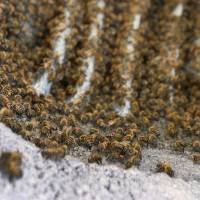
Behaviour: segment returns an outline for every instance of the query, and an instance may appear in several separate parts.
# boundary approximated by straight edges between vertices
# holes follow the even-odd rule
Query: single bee
[[[173,149],[176,151],[184,152],[184,150],[186,146],[187,145],[185,141],[179,139],[178,141],[177,139],[173,146]]]
[[[0,114],[0,119],[7,117],[12,117],[13,114],[12,111],[5,107],[3,107],[2,109],[1,107]]]
[[[137,158],[141,158],[141,152],[136,149],[130,145],[128,144],[124,144],[123,150],[123,154],[127,157],[134,156],[132,155],[137,156],[139,157]]]
[[[87,123],[92,120],[92,113],[83,113],[85,114],[81,114],[80,119],[82,123]]]
[[[95,134],[89,134],[87,135],[81,135],[78,140],[79,144],[82,145],[88,146],[89,148],[93,146],[97,141],[97,135]]]
[[[157,138],[155,134],[149,134],[147,135],[148,139],[147,137],[148,142],[148,146],[149,145],[153,147],[156,147],[157,145]]]
[[[25,126],[27,129],[28,130],[30,131],[34,129],[38,126],[39,122],[34,119],[29,122],[27,122],[26,121]]]
[[[35,145],[41,148],[44,148],[48,146],[48,144],[52,141],[49,139],[45,138],[43,139],[39,138],[35,138],[31,141],[33,141]]]
[[[89,163],[93,163],[102,164],[102,158],[100,154],[96,152],[92,152],[89,157],[88,160]]]
[[[138,165],[140,161],[139,157],[136,155],[134,155],[129,158],[128,159],[125,164],[125,168],[128,169],[132,167],[134,165]]]
[[[68,121],[66,117],[63,117],[61,118],[59,123],[61,127],[67,126],[68,125]]]
[[[49,158],[58,159],[63,158],[66,154],[67,152],[68,154],[68,147],[66,145],[62,145],[62,146],[55,147],[51,147],[43,149],[41,153],[42,153],[42,156],[46,157],[44,158]]]
[[[118,152],[117,152],[113,151],[115,152],[110,152],[107,157],[108,160],[115,162],[116,161],[123,162],[125,157],[124,156],[124,155]]]
[[[140,144],[138,143],[140,142],[135,142],[131,143],[131,146],[139,152],[140,152],[141,155],[142,149],[142,148]]]
[[[25,139],[30,141],[32,137],[32,136],[31,132],[23,128],[21,128],[21,130],[19,132],[20,135]]]
[[[43,126],[41,130],[41,134],[45,136],[49,135],[51,132],[51,127],[49,126]]]
[[[97,149],[102,152],[106,152],[104,151],[108,150],[110,143],[108,139],[106,140],[105,140],[99,143]]]
[[[167,174],[171,177],[175,176],[174,175],[174,172],[170,164],[166,163],[158,163],[156,167],[156,172],[163,172]]]
[[[91,129],[90,127],[90,134],[94,134],[99,135],[100,134],[100,130],[96,128],[92,127]]]
[[[167,128],[167,133],[170,137],[174,137],[177,136],[177,129],[174,123],[173,122],[169,122],[171,123],[168,123]]]
[[[200,153],[196,153],[192,155],[193,162],[196,164],[200,164]]]
[[[48,119],[49,115],[47,111],[42,111],[39,118],[42,120]],[[34,110],[31,109],[32,110],[28,110],[30,111],[26,114],[28,115],[29,113],[31,117],[33,114]]]
[[[41,113],[41,109],[39,105],[38,104],[34,104],[33,107],[33,109],[37,115],[40,115]]]
[[[142,134],[138,136],[138,140],[139,144],[141,144],[142,146],[146,146],[144,145],[148,144],[148,136],[144,134]]]
[[[7,107],[8,107],[10,102],[8,98],[6,96],[2,95],[0,95],[0,106],[1,104],[4,108],[4,106]]]
[[[124,146],[122,143],[116,140],[112,142],[111,142],[110,147],[113,151],[114,150],[122,151]]]
[[[78,122],[73,114],[70,114],[67,119],[68,119],[68,124],[69,126],[73,126],[74,127],[78,125]]]
[[[121,140],[123,136],[115,131],[109,133],[105,136],[110,140],[115,140],[120,141]]]
[[[75,136],[75,137],[79,137],[84,134],[83,130],[79,127],[73,127],[71,130],[71,134]]]
[[[119,127],[116,129],[116,133],[122,135],[123,135],[125,131],[124,130],[123,128]]]
[[[75,137],[66,133],[62,133],[60,139],[59,138],[59,143],[61,143],[65,144],[70,148],[72,148],[76,146],[77,144]]]
[[[198,140],[197,140],[193,142],[192,145],[193,150],[197,152],[200,152],[200,141]]]
[[[158,133],[158,128],[154,125],[153,125],[148,128],[148,132],[149,134],[153,134],[157,135]]]
[[[0,157],[0,170],[12,180],[14,178],[20,178],[22,175],[21,165],[22,163],[22,154],[18,152],[3,152]]]
[[[106,127],[106,125],[103,119],[97,119],[96,124],[98,126],[104,128]]]

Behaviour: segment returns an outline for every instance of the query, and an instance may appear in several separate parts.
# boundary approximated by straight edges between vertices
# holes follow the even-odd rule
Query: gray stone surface
[[[0,124],[0,151],[11,150],[17,150],[23,153],[23,176],[22,178],[11,183],[0,173],[0,200],[51,200],[82,199],[88,200],[93,199],[102,200],[113,199],[158,200],[162,199],[167,200],[200,200],[200,183],[199,179],[200,169],[199,165],[195,165],[186,157],[180,155],[177,157],[169,152],[164,152],[160,150],[148,150],[144,152],[144,157],[140,169],[133,168],[129,170],[125,170],[119,166],[108,164],[110,165],[99,166],[95,164],[88,164],[80,159],[69,156],[60,161],[45,160],[41,155],[40,150],[32,144],[24,140],[2,124]],[[175,178],[171,178],[164,174],[157,174],[153,173],[155,163],[161,159],[169,159],[175,169]]]

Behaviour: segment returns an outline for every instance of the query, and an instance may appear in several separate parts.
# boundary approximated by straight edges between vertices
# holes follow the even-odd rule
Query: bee
[[[38,104],[34,104],[33,107],[33,109],[37,115],[40,115],[41,111],[41,109],[39,105]]]
[[[112,150],[118,150],[122,151],[124,147],[124,146],[120,141],[119,143],[116,139],[115,141],[111,142],[110,147]]]
[[[51,127],[49,126],[42,126],[41,130],[41,134],[45,136],[49,135],[51,132]]]
[[[37,122],[35,119],[31,120],[30,122],[26,122],[25,125],[28,131],[29,129],[29,131],[36,128],[38,124],[38,120]]]
[[[44,103],[46,103],[48,105],[53,105],[54,104],[54,100],[52,96],[48,95],[47,94],[44,98]]]
[[[25,139],[30,141],[32,136],[31,132],[23,128],[21,128],[21,130],[19,132],[20,135]]]
[[[89,163],[93,163],[102,164],[102,157],[99,153],[95,152],[92,152],[89,157],[88,160]]]
[[[119,126],[120,126],[121,122],[121,119],[118,117],[116,117],[116,118],[108,121],[108,125],[113,127],[116,126],[114,127]]]
[[[58,159],[63,158],[68,152],[69,151],[67,146],[65,145],[61,145],[63,146],[54,147],[50,147],[46,148],[41,151],[43,157],[44,156],[45,158],[49,158]]]
[[[95,134],[90,134],[86,135],[81,135],[78,140],[80,145],[84,145],[90,148],[91,147],[97,142],[97,135]]]
[[[171,177],[175,176],[174,175],[174,172],[170,164],[168,163],[162,162],[164,163],[161,162],[157,164],[156,168],[156,172],[163,172],[170,176]]]
[[[72,114],[70,114],[67,119],[68,119],[68,124],[69,126],[73,126],[74,127],[78,125],[78,121],[77,123],[75,116]]]
[[[108,139],[106,137],[106,139],[98,144],[97,149],[103,152],[105,152],[109,147],[110,143]]]
[[[61,118],[59,123],[61,127],[67,126],[68,125],[68,121],[66,117],[63,117]]]
[[[144,134],[142,134],[138,136],[138,140],[139,144],[141,144],[143,146],[147,144],[148,144],[148,136]]]
[[[193,162],[196,164],[200,164],[200,153],[196,153],[192,155]]]
[[[148,145],[149,145],[153,147],[156,147],[157,145],[157,138],[155,134],[149,134],[147,135]]]
[[[178,141],[177,139],[173,146],[173,149],[176,151],[184,152],[184,150],[187,144],[186,145],[186,141],[185,143],[184,141],[179,139]]]
[[[149,134],[153,134],[157,135],[158,133],[158,128],[154,125],[153,125],[148,128],[148,132]]]
[[[0,169],[4,174],[8,176],[11,181],[14,178],[20,178],[22,175],[22,171],[21,167],[22,161],[22,154],[18,152],[3,152],[0,157]]]
[[[142,124],[145,126],[143,127],[148,127],[150,124],[150,119],[149,121],[148,117],[145,117],[145,116],[141,118],[142,122]]]
[[[174,137],[177,136],[177,129],[174,123],[173,122],[169,122],[167,126],[167,133],[170,137]]]
[[[193,129],[191,125],[189,124],[187,123],[189,122],[185,122],[183,121],[182,123],[183,131],[187,136],[191,136],[191,135],[193,131]]]
[[[116,139],[114,140],[120,141],[121,140],[123,136],[115,131],[109,133],[105,136],[109,139],[112,140]]]
[[[26,93],[29,95],[34,96],[36,93],[35,89],[31,86],[28,85],[26,88]]]
[[[108,160],[116,162],[114,161],[118,161],[123,162],[125,158],[124,155],[119,152],[117,152],[113,151],[115,152],[110,152],[107,157]]]
[[[91,129],[90,127],[90,134],[94,134],[99,135],[100,134],[100,130],[96,128],[92,127]]]
[[[12,110],[18,114],[20,115],[24,113],[25,110],[22,104],[17,103],[13,102],[15,103],[11,105]]]
[[[0,95],[0,104],[4,107],[8,107],[10,102],[9,101],[9,100],[6,96],[2,95]]]
[[[138,165],[140,161],[140,160],[137,155],[134,155],[129,158],[128,159],[125,164],[125,169],[129,169],[130,168],[134,165]]]
[[[123,128],[119,127],[116,129],[116,133],[122,135],[123,135],[125,131],[124,130]]]
[[[123,143],[123,153],[124,155],[129,157],[135,155],[139,157],[137,158],[141,157],[140,154],[141,156],[141,152],[134,148],[134,147],[127,143]]]
[[[83,113],[85,114],[81,114],[80,119],[82,123],[87,123],[92,120],[92,113]]]
[[[136,114],[139,113],[140,108],[139,107],[139,103],[137,101],[133,101],[131,104],[131,109],[132,113]]]
[[[200,152],[200,141],[198,140],[194,141],[193,140],[192,146],[193,150],[197,152]]]
[[[177,124],[180,122],[181,118],[179,114],[177,113],[179,112],[177,112],[173,111],[175,112],[170,112],[167,116],[168,120],[172,121]]]
[[[27,111],[27,110],[31,108],[30,104],[25,102],[23,105],[25,110]],[[21,100],[20,101],[21,97],[22,96],[17,95],[15,95],[14,99],[15,97],[16,101],[20,102]],[[16,98],[16,96],[17,96],[17,97]]]
[[[140,144],[138,143],[140,142],[135,142],[131,143],[131,146],[135,149],[141,154],[142,150],[142,148]]]
[[[83,130],[79,127],[73,127],[71,130],[72,135],[76,136],[74,137],[79,137],[84,134]]]
[[[96,124],[98,126],[104,128],[106,127],[106,125],[103,119],[97,119]]]
[[[32,141],[35,145],[41,148],[44,148],[48,146],[48,144],[52,141],[50,139],[44,138],[45,139],[38,138],[34,138]]]
[[[0,114],[0,119],[7,117],[12,117],[13,115],[12,111],[5,107],[3,107],[2,109],[1,107]]]
[[[122,141],[132,141],[134,139],[135,135],[135,133],[134,132],[130,132],[122,138]]]
[[[70,133],[67,133],[63,132],[60,137],[59,142],[60,143],[66,144],[69,148],[71,148],[75,147],[77,143],[75,137],[70,135],[68,134]]]
[[[48,119],[49,115],[47,111],[42,111],[39,118],[42,120],[47,119]],[[26,114],[31,114],[31,116],[32,116],[34,112],[35,111],[31,109],[30,111],[29,109],[29,113]]]

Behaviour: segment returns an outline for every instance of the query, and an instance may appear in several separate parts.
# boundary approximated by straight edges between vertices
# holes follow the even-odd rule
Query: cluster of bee
[[[190,61],[192,55],[198,51],[198,47],[193,48],[193,39],[198,33],[199,12],[190,12],[200,5],[194,0],[189,3],[184,3],[183,15],[178,18],[171,16],[178,1],[152,1],[146,0],[144,4],[139,1],[121,1],[117,3],[113,0],[106,2],[104,8],[99,8],[100,0],[79,1],[75,7],[72,1],[67,1],[67,7],[70,11],[70,24],[71,32],[66,40],[66,56],[62,65],[58,64],[55,71],[49,73],[49,78],[53,84],[50,93],[46,95],[38,95],[32,85],[44,71],[51,71],[53,48],[56,39],[65,26],[63,21],[66,2],[59,0],[43,0],[39,2],[32,1],[27,5],[26,0],[20,1],[12,0],[7,3],[0,3],[0,120],[25,139],[40,147],[42,155],[47,158],[62,158],[79,145],[92,150],[87,162],[101,164],[104,158],[112,162],[120,162],[127,168],[139,165],[142,158],[142,148],[170,148],[177,152],[183,153],[188,150],[193,153],[192,159],[195,163],[199,164],[200,140],[200,107],[199,103],[200,93],[199,81],[191,77],[182,66]],[[95,56],[95,65],[88,91],[75,102],[66,101],[77,92],[77,85],[81,85],[85,78],[83,61],[89,56]],[[127,56],[127,36],[131,32],[133,16],[139,12],[143,14],[141,18],[141,25],[136,34],[131,34],[134,38],[134,60]],[[122,117],[115,110],[116,104],[123,105],[128,90],[124,88],[127,77],[124,73],[128,69],[128,78],[132,78],[129,113]],[[162,171],[172,176],[174,171],[166,164],[158,164],[158,171]],[[92,26],[97,26],[98,32],[97,36],[90,40],[90,31]],[[102,30],[98,27],[97,14],[105,16]]]
[[[20,178],[22,175],[22,171],[21,167],[22,161],[22,157],[21,153],[17,152],[2,152],[0,156],[0,168],[1,172],[7,176],[11,180],[15,178]]]

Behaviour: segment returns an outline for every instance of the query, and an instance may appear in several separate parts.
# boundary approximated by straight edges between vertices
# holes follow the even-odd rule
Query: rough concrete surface
[[[88,165],[88,164],[78,158],[75,158],[71,156],[66,156],[63,160],[59,161],[46,160],[42,157],[39,149],[34,145],[24,140],[2,124],[0,124],[0,151],[11,150],[17,150],[23,153],[23,177],[10,183],[9,180],[0,173],[0,200],[52,200],[81,199],[86,200],[95,199],[99,200],[103,199],[105,200],[110,199],[143,200],[169,200],[200,200],[200,165],[195,165],[187,158],[180,155],[176,156],[168,152],[164,152],[160,150],[146,150],[144,153],[144,157],[140,169],[133,168],[129,170],[125,170],[122,168],[112,164],[100,166],[93,164]],[[172,164],[175,170],[175,178],[171,178],[164,174],[157,174],[153,173],[154,166],[156,161],[162,159],[168,159]]]

